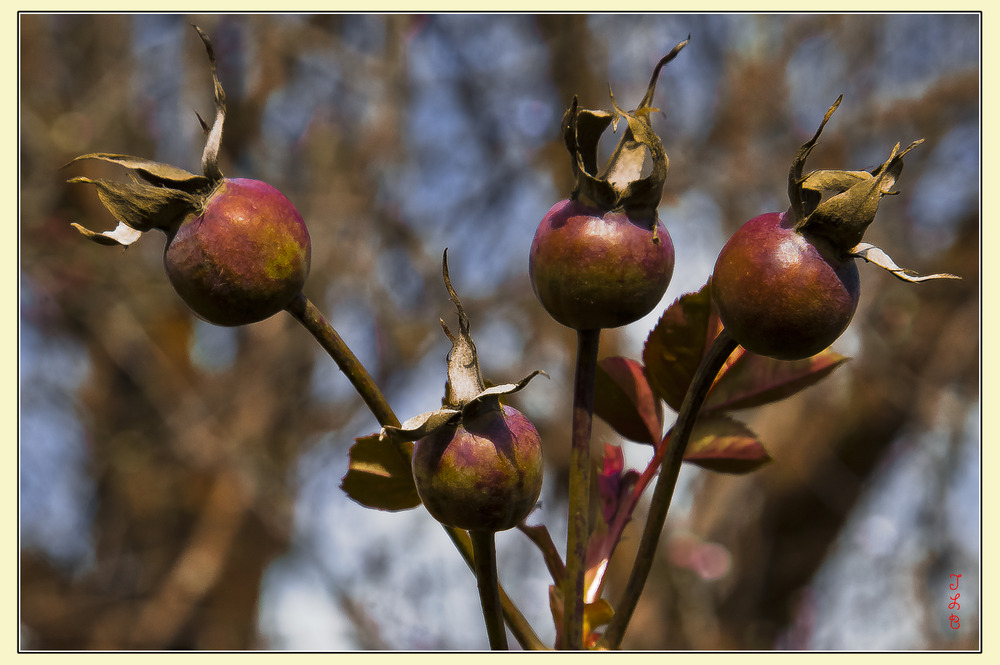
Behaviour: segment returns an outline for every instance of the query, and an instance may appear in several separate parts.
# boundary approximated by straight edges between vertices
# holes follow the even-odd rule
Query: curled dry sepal
[[[669,163],[662,141],[651,126],[652,103],[660,70],[685,47],[684,40],[656,64],[642,100],[633,111],[624,111],[611,95],[613,112],[580,108],[576,97],[563,118],[562,131],[576,181],[570,197],[556,203],[539,222],[529,253],[529,276],[534,292],[545,309],[557,322],[577,330],[596,330],[623,326],[644,317],[660,302],[672,276],[676,258],[673,243],[657,212]],[[602,135],[609,126],[615,128],[623,117],[628,125],[605,166],[598,165],[598,147]]]
[[[447,265],[447,251],[443,263],[443,276],[451,300],[456,307],[459,321],[459,330],[457,335],[441,320],[441,325],[452,346],[447,358],[447,380],[441,408],[412,417],[398,427],[384,427],[379,438],[401,441],[416,441],[444,426],[460,422],[464,413],[477,412],[487,405],[499,405],[499,397],[520,391],[536,376],[545,372],[537,369],[516,383],[487,387],[482,375],[477,351],[470,333],[469,319],[451,283]]]
[[[196,175],[177,167],[137,157],[106,153],[89,153],[72,161],[95,159],[125,167],[133,172],[131,183],[81,177],[69,181],[96,185],[101,202],[120,222],[115,230],[99,233],[73,223],[84,236],[102,245],[130,246],[145,232],[156,229],[167,234],[163,263],[169,280],[181,299],[202,319],[221,326],[237,326],[264,320],[290,305],[300,295],[310,269],[311,249],[310,236],[301,215],[283,194],[265,182],[242,178],[224,178],[218,163],[224,121],[226,116],[225,94],[218,77],[213,48],[207,36],[195,26],[208,54],[214,86],[215,118],[210,127],[198,116],[207,138],[202,157],[202,175]]]
[[[935,279],[959,279],[955,275],[944,273],[924,275],[899,267],[882,249],[861,241],[867,229],[874,220],[882,197],[899,193],[892,190],[903,168],[903,156],[922,143],[923,139],[916,140],[900,152],[900,143],[895,145],[886,161],[869,171],[829,170],[817,170],[803,175],[806,159],[816,145],[826,124],[843,99],[841,95],[829,109],[814,136],[801,147],[792,163],[789,173],[789,197],[796,230],[825,238],[846,257],[859,258],[878,266],[904,281],[919,282]]]
[[[203,175],[193,174],[181,168],[139,157],[109,153],[89,153],[75,158],[70,164],[84,160],[98,160],[115,164],[131,170],[136,176],[128,183],[82,177],[72,178],[68,182],[93,184],[97,187],[100,200],[119,221],[117,228],[111,231],[95,232],[77,223],[72,224],[83,235],[98,244],[128,246],[138,240],[142,233],[158,228],[171,236],[188,215],[200,211],[208,198],[223,179],[218,160],[223,125],[226,113],[225,94],[217,75],[214,51],[208,38],[201,29],[195,26],[208,51],[215,90],[216,116],[210,129],[202,120],[202,125],[208,135],[202,158]]]
[[[652,128],[650,114],[658,110],[652,106],[655,87],[662,67],[674,59],[690,40],[683,40],[657,63],[648,84],[646,92],[636,109],[629,111],[621,109],[615,102],[613,93],[609,91],[614,112],[579,108],[576,96],[564,116],[562,124],[565,143],[572,156],[576,187],[571,197],[601,210],[623,210],[633,219],[651,219],[660,201],[669,163],[662,141]],[[604,167],[598,165],[598,144],[603,133],[610,125],[615,132],[618,122],[624,117],[628,127]],[[647,158],[651,163],[651,171],[646,175],[642,175]]]

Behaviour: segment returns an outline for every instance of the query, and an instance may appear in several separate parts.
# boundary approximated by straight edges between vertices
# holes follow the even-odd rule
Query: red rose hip
[[[275,188],[261,181],[237,178],[224,180],[207,200],[201,213],[185,219],[168,242],[164,255],[164,263],[169,280],[181,297],[197,315],[216,325],[235,326],[260,321],[284,309],[302,290],[310,268],[310,239],[305,223],[291,202]]]
[[[215,91],[216,116],[211,128],[202,120],[207,137],[202,156],[202,175],[140,157],[108,153],[89,153],[74,160],[94,159],[121,166],[134,171],[131,183],[81,177],[70,180],[96,185],[102,202],[120,222],[115,230],[98,234],[78,224],[73,224],[84,236],[102,245],[130,246],[146,232],[156,229],[167,234],[163,263],[169,280],[180,297],[199,317],[221,326],[237,326],[261,321],[286,308],[300,295],[310,269],[311,249],[309,234],[300,214],[282,193],[262,181],[224,177],[219,165],[223,124],[226,116],[225,93],[218,78],[214,53],[209,37],[195,27],[207,50]]]
[[[730,239],[720,253],[711,282],[712,294],[719,308],[721,321],[747,351],[779,359],[798,359],[815,355],[833,343],[849,325],[857,307],[860,291],[859,274],[853,258],[841,261],[828,243],[795,231],[790,214],[768,213],[748,221]]]
[[[653,224],[635,222],[623,211],[604,211],[575,200],[563,200],[550,209],[541,222],[534,237],[529,256],[529,273],[533,290],[548,313],[559,323],[577,329],[613,328],[633,322],[648,313],[659,303],[671,279],[675,261],[674,250],[669,234],[654,213]]]
[[[545,310],[559,323],[580,331],[619,327],[634,322],[649,313],[659,303],[672,277],[675,257],[672,242],[657,213],[669,163],[661,140],[654,131],[650,119],[656,83],[662,67],[673,59],[686,44],[684,40],[657,63],[638,108],[626,112],[613,101],[614,113],[580,108],[576,98],[562,119],[563,138],[571,155],[576,184],[570,197],[552,207],[538,225],[529,254],[529,274],[533,289]],[[621,118],[628,124],[613,153],[602,168],[598,168],[598,148],[603,131],[616,125]]]
[[[417,491],[428,512],[441,523],[461,529],[487,531],[501,531],[513,528],[527,517],[539,499],[543,476],[543,462],[540,438],[537,431],[525,416],[509,406],[489,406],[474,414],[467,413],[460,424],[441,428],[416,442],[413,450],[412,465]]]
[[[842,96],[830,107],[814,136],[800,147],[788,173],[789,209],[784,213],[768,213],[747,221],[730,239],[719,254],[711,281],[712,295],[718,307],[722,323],[737,342],[750,352],[783,360],[801,359],[817,354],[833,343],[850,324],[858,304],[860,285],[855,259],[860,258],[884,269],[903,281],[916,282],[955,276],[947,274],[919,275],[896,265],[880,248],[862,241],[865,232],[874,220],[882,197],[889,195],[903,167],[902,157],[923,141],[915,141],[901,151],[898,142],[885,162],[869,171],[819,170],[804,174],[804,166],[824,127],[841,102]]]

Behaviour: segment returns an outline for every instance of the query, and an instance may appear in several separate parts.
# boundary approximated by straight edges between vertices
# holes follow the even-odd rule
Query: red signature
[[[957,593],[950,597],[951,601],[947,607],[951,610],[959,610],[960,608],[958,601],[961,593]],[[957,630],[960,626],[960,617],[953,612],[949,617],[950,627]],[[952,574],[948,577],[955,579],[949,586],[949,589],[954,591],[958,589],[959,581],[962,575],[960,574]]]

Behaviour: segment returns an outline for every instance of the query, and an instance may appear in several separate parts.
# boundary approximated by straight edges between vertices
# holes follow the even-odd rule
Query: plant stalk
[[[498,575],[495,542],[495,532],[491,531],[474,530],[469,532],[472,543],[474,566],[489,641],[490,649],[496,651],[505,651],[509,649],[499,593]]]
[[[578,331],[578,349],[574,382],[569,485],[569,514],[566,557],[567,573],[563,590],[564,605],[563,618],[562,648],[576,650],[583,649],[584,588],[587,543],[589,536],[590,484],[590,454],[596,372],[600,334],[600,329]]]
[[[314,304],[300,293],[286,309],[319,343],[335,361],[341,371],[350,381],[380,425],[398,427],[400,422],[382,393],[364,366]],[[498,586],[498,593],[503,613],[513,634],[524,649],[545,649],[544,645],[531,628],[526,619],[502,588]],[[450,537],[469,567],[475,572],[473,547],[464,531],[450,527],[444,527]]]
[[[292,303],[285,309],[306,328],[334,360],[343,374],[347,377],[381,426],[399,427],[400,423],[384,396],[364,366],[318,309],[310,300],[300,293]]]
[[[498,590],[504,617],[509,628],[521,647],[526,650],[547,650],[548,648],[535,633],[523,615],[519,612],[502,587],[498,583]],[[469,533],[461,529],[446,527],[447,532],[470,568],[475,572],[475,559],[472,542]]]
[[[702,360],[682,403],[677,420],[670,434],[670,442],[664,458],[632,569],[621,600],[615,609],[615,615],[598,644],[598,648],[609,649],[619,649],[629,622],[634,612],[651,568],[691,433],[701,407],[719,371],[738,344],[724,328],[717,337]]]

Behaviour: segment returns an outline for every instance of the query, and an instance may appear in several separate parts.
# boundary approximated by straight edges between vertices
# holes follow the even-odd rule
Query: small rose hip
[[[202,318],[215,324],[232,326],[260,321],[282,310],[301,292],[308,274],[310,262],[310,238],[304,222],[294,206],[276,189],[261,181],[237,178],[224,180],[206,200],[201,214],[188,216],[168,241],[164,255],[164,264],[169,280],[183,300]]]
[[[500,405],[494,398],[477,407],[464,409],[460,423],[452,423],[435,430],[417,441],[413,449],[412,468],[418,493],[424,506],[435,519],[447,525],[467,530],[500,531],[515,527],[533,510],[541,490],[543,471],[540,437],[536,429],[524,415],[510,406]]]
[[[442,326],[452,345],[447,361],[448,380],[442,408],[410,418],[399,427],[384,427],[381,436],[393,438],[398,442],[415,441],[411,463],[416,489],[423,505],[436,520],[448,526],[474,531],[493,532],[511,529],[523,521],[534,508],[541,490],[543,475],[542,449],[538,432],[523,414],[499,401],[502,396],[519,391],[540,372],[534,372],[516,384],[505,384],[487,388],[482,376],[477,351],[469,330],[469,320],[450,282],[445,254],[443,272],[446,286],[458,312],[460,330],[456,335],[442,322]]]

